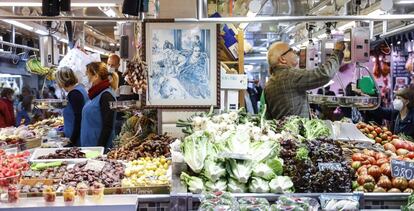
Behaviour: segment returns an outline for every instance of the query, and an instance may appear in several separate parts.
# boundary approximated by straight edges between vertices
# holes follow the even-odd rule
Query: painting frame
[[[141,103],[146,108],[177,109],[183,109],[208,108],[212,106],[216,108],[220,107],[220,74],[219,63],[217,60],[217,39],[219,31],[218,25],[213,23],[176,23],[170,19],[162,20],[146,20],[143,24],[143,53],[142,57],[146,62],[148,66],[148,71],[147,78],[148,86],[145,92],[141,97]],[[188,42],[185,48],[185,43],[179,46],[181,41],[188,41],[188,39],[184,40],[183,36],[174,36],[172,42],[174,53],[178,55],[182,58],[189,58],[194,55],[184,56],[180,55],[184,52],[191,52],[190,47],[193,53],[198,52],[204,56],[203,65],[196,65],[192,66],[184,64],[173,66],[178,68],[165,68],[170,66],[164,65],[162,69],[157,60],[166,61],[157,56],[158,54],[154,53],[154,49],[165,50],[165,42],[162,48],[156,44],[168,41],[165,37],[166,32],[185,34],[191,33],[201,33],[208,34],[208,36],[202,36],[202,41],[199,48],[194,48],[195,44],[189,47]],[[206,74],[197,74],[205,76],[207,82],[203,83],[200,87],[208,87],[207,89],[203,89],[197,86],[194,82],[189,85],[184,82],[183,78],[189,78],[188,75],[192,76],[190,67],[208,66],[200,70],[206,70]],[[165,86],[160,86],[161,82],[165,85],[165,81],[171,83],[167,87],[172,87],[178,93],[176,97],[171,90],[167,98],[162,90]],[[153,38],[161,34],[160,42],[153,41]],[[192,86],[196,90],[194,93],[189,91]],[[175,72],[169,69],[174,69],[176,74],[169,74],[170,71]],[[202,90],[208,90],[206,95]],[[164,53],[164,55],[170,55],[171,53]],[[187,73],[186,77],[181,75]]]

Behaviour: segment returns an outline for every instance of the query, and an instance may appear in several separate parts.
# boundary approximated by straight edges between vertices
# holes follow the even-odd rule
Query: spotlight
[[[71,0],[61,0],[60,3],[60,11],[65,12],[70,12],[71,10]]]
[[[136,16],[138,16],[141,9],[142,1],[140,0],[124,0],[122,8],[122,13],[125,14]]]
[[[45,16],[58,16],[60,12],[59,7],[59,0],[42,0],[42,15]]]

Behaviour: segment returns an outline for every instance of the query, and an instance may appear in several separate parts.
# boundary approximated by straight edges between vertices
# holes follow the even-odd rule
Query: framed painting
[[[161,22],[146,22],[144,27],[145,39],[145,54],[144,58],[148,66],[148,87],[146,92],[146,96],[142,98],[146,107],[163,108],[199,108],[215,106],[219,106],[219,76],[220,72],[217,63],[217,24],[211,24]]]

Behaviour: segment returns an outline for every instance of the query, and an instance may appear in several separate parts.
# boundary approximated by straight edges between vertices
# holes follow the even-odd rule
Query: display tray
[[[330,106],[353,107],[363,109],[376,109],[378,106],[378,97],[353,96],[332,96],[320,95],[310,94],[309,93],[308,98],[309,103],[313,104],[317,104],[329,106]]]
[[[331,126],[332,126],[333,130],[332,129],[333,134],[332,135],[335,140],[342,141],[360,142],[363,143],[375,143],[375,141],[365,136],[361,131],[357,129],[356,125],[352,123],[341,122],[335,121],[337,122],[333,122]]]
[[[110,107],[112,110],[121,111],[125,111],[133,109],[141,109],[141,101],[137,100],[127,100],[125,101],[114,101],[110,102]]]
[[[33,103],[36,108],[41,109],[47,110],[50,109],[61,109],[67,106],[68,101],[67,100],[59,99],[37,99],[33,100]]]
[[[47,155],[51,153],[55,153],[56,150],[69,149],[71,148],[38,148],[37,150],[36,148],[30,159],[31,162],[46,162],[65,161],[69,163],[74,163],[86,161],[89,159],[87,158],[82,158],[62,159],[38,159],[38,157],[45,155]],[[96,152],[101,156],[103,155],[104,149],[103,147],[80,147],[82,152],[86,153],[91,152]]]

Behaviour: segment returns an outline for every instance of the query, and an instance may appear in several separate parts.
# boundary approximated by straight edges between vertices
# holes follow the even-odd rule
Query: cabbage
[[[182,150],[184,157],[185,162],[186,162],[191,169],[196,173],[200,173],[200,172],[203,168],[205,159],[210,146],[209,142],[209,138],[210,138],[209,134],[200,132],[196,132],[191,135],[185,138],[182,144]]]
[[[181,181],[187,185],[189,190],[193,193],[201,193],[204,189],[204,185],[203,180],[197,177],[188,175],[184,172],[182,172],[180,177]]]
[[[242,160],[228,159],[228,164],[227,167],[226,165],[227,171],[231,177],[237,180],[241,183],[247,183],[249,178],[250,178],[252,172],[253,164],[251,161],[246,160]]]
[[[276,175],[282,175],[283,173],[283,159],[276,157],[272,159],[270,159],[266,162],[269,167],[273,170]]]
[[[270,191],[269,184],[267,181],[261,178],[256,177],[252,177],[251,183],[250,183],[249,187],[249,191],[252,193],[268,193]]]
[[[253,176],[260,177],[264,179],[269,181],[273,179],[276,176],[274,172],[267,164],[261,163],[257,165],[256,165],[253,170]]]
[[[225,166],[217,159],[211,156],[208,156],[204,164],[203,175],[211,181],[213,182],[217,181],[220,177],[225,176],[226,172]]]
[[[272,193],[284,193],[289,192],[292,187],[293,187],[293,183],[289,177],[287,176],[278,176],[274,179],[270,181],[269,186]]]
[[[230,178],[229,179],[227,186],[228,187],[227,190],[232,193],[243,193],[248,192],[248,189],[246,184],[241,183],[234,179]]]
[[[225,139],[224,141],[220,142],[216,145],[218,149],[222,152],[233,153],[248,155],[250,150],[250,139],[248,134],[247,131],[241,134],[235,134],[234,132]]]
[[[256,141],[258,142],[253,142],[251,148],[251,158],[256,161],[259,162],[261,162],[266,159],[274,155],[278,154],[278,153],[280,146],[278,142],[274,141]]]
[[[206,190],[209,191],[214,191],[212,192],[219,191],[225,191],[227,188],[227,180],[223,179],[221,179],[216,182],[208,181],[205,183]]]

